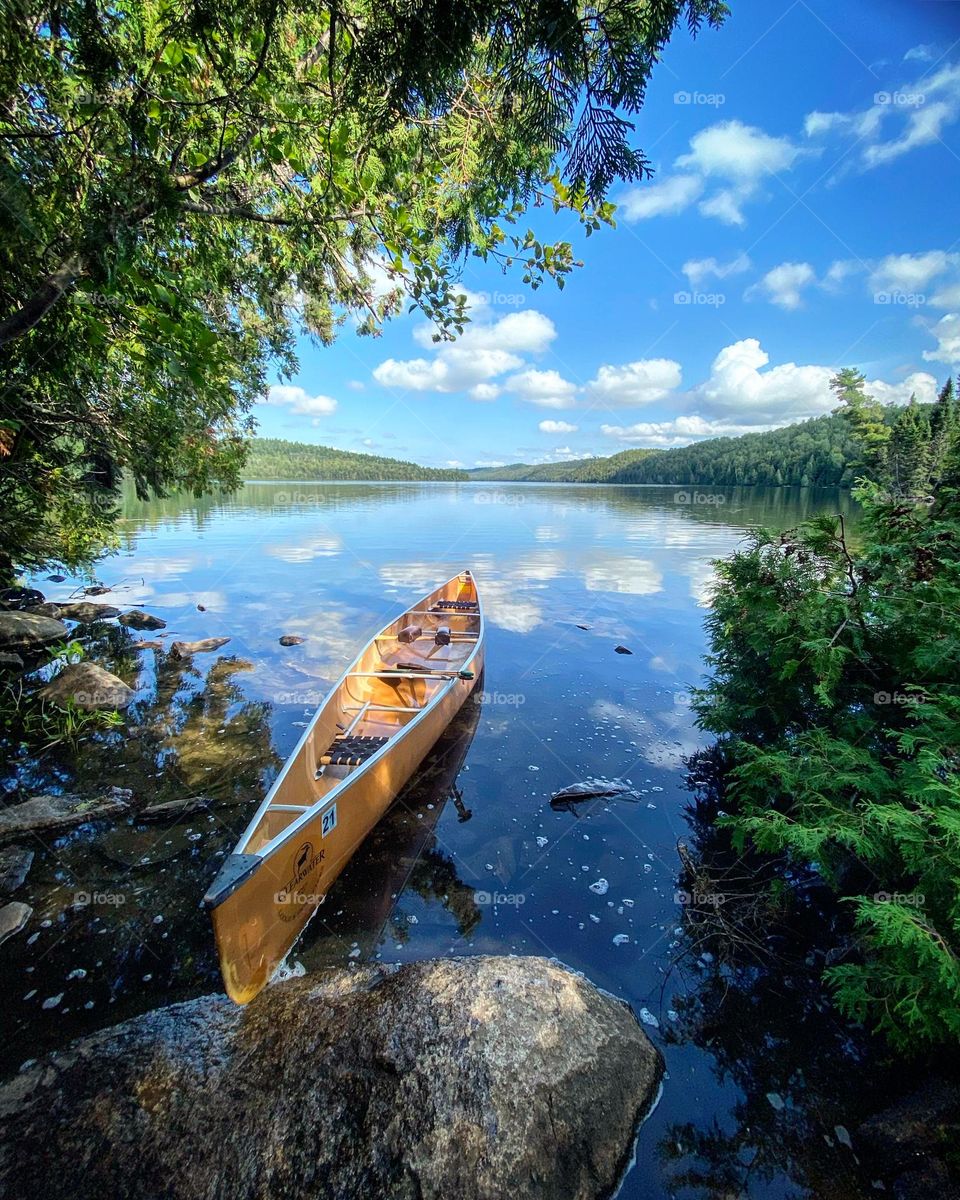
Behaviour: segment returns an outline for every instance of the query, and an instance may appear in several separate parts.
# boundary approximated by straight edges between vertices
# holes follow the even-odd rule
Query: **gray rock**
[[[272,986],[245,1009],[214,996],[158,1010],[86,1038],[22,1072],[0,1089],[0,1191],[10,1200],[104,1200],[292,1200],[517,1200],[584,1200],[610,1194],[630,1154],[636,1126],[649,1109],[661,1074],[661,1060],[628,1008],[567,969],[540,958],[476,957],[422,962],[384,969],[330,970]]]
[[[19,671],[24,669],[24,662],[21,656],[13,652],[0,652],[0,670],[9,671]]]
[[[0,809],[0,842],[9,842],[29,832],[55,831],[71,827],[95,819],[127,813],[130,807],[131,794],[127,789],[113,788],[103,796],[92,798],[83,798],[75,794],[38,796]]]
[[[30,613],[50,617],[58,620],[62,614],[59,606],[52,602],[45,602],[29,606],[23,610]]]
[[[15,901],[6,904],[0,910],[0,943],[4,942],[11,936],[21,931],[26,925],[33,911],[30,905]]]
[[[100,604],[89,601],[59,603],[61,616],[69,620],[86,623],[114,618],[118,616],[120,612],[118,608],[105,604]]]
[[[34,859],[34,850],[14,845],[0,850],[0,893],[11,894],[22,885],[28,874]]]
[[[61,672],[39,692],[40,696],[62,707],[70,700],[86,711],[108,710],[126,708],[133,700],[136,693],[119,678],[95,663],[83,661],[65,666]]]
[[[195,653],[213,652],[229,642],[230,637],[221,637],[219,638],[210,638],[192,642],[177,641],[171,644],[170,651],[171,655],[176,658],[185,658]]]
[[[27,651],[38,650],[49,644],[68,639],[68,630],[62,621],[42,615],[17,611],[2,611],[0,615],[0,649],[12,651],[26,650]]]
[[[139,609],[134,609],[120,614],[119,623],[128,627],[140,630],[154,630],[166,627],[166,623],[163,619]]]
[[[286,634],[279,637],[279,645],[286,647],[294,646],[302,644],[306,639],[302,636],[290,634]]]

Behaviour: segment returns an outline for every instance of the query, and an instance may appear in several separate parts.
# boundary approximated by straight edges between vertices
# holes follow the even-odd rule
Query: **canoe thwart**
[[[389,740],[387,736],[348,735],[336,738],[326,752],[320,756],[319,763],[324,766],[358,766],[384,746]]]
[[[259,855],[239,852],[235,852],[229,855],[224,861],[218,873],[204,897],[202,903],[205,908],[210,909],[215,908],[231,895],[255,871],[262,861]]]

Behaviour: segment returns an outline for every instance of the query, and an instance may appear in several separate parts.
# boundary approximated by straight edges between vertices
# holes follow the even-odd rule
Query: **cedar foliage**
[[[854,544],[841,518],[821,517],[785,533],[760,532],[747,550],[720,564],[709,626],[712,647],[709,683],[696,695],[699,724],[719,736],[730,768],[725,818],[738,844],[782,857],[788,866],[814,867],[854,912],[856,952],[824,971],[843,1012],[881,1028],[900,1047],[954,1042],[960,1034],[960,444],[960,416],[953,382],[946,384],[932,409],[909,405],[886,422],[883,408],[863,392],[863,376],[844,370],[833,380],[843,413],[861,449],[862,475],[855,493],[865,513]]]

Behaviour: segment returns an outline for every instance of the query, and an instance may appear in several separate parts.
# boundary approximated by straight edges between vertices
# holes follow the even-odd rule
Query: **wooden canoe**
[[[472,692],[483,670],[484,619],[479,594],[470,571],[464,571],[420,600],[375,635],[331,690],[204,898],[212,919],[226,992],[237,1003],[247,1003],[268,983],[360,843],[372,830]]]

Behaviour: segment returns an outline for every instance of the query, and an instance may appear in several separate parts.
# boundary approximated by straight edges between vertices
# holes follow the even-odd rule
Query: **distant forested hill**
[[[628,470],[635,464],[648,457],[663,452],[647,449],[625,451],[609,457],[597,457],[578,460],[531,465],[520,463],[497,468],[482,468],[469,470],[468,476],[471,480],[492,481],[589,482],[609,482],[612,475]]]
[[[373,455],[354,453],[317,445],[311,445],[271,438],[254,438],[242,476],[249,480],[387,480],[468,480],[466,471],[424,467],[414,463]]]
[[[531,466],[523,464],[468,472],[470,478],[477,480],[685,484],[849,487],[855,481],[858,454],[844,416],[825,416],[769,432],[713,439],[673,450],[629,450],[609,457]]]

